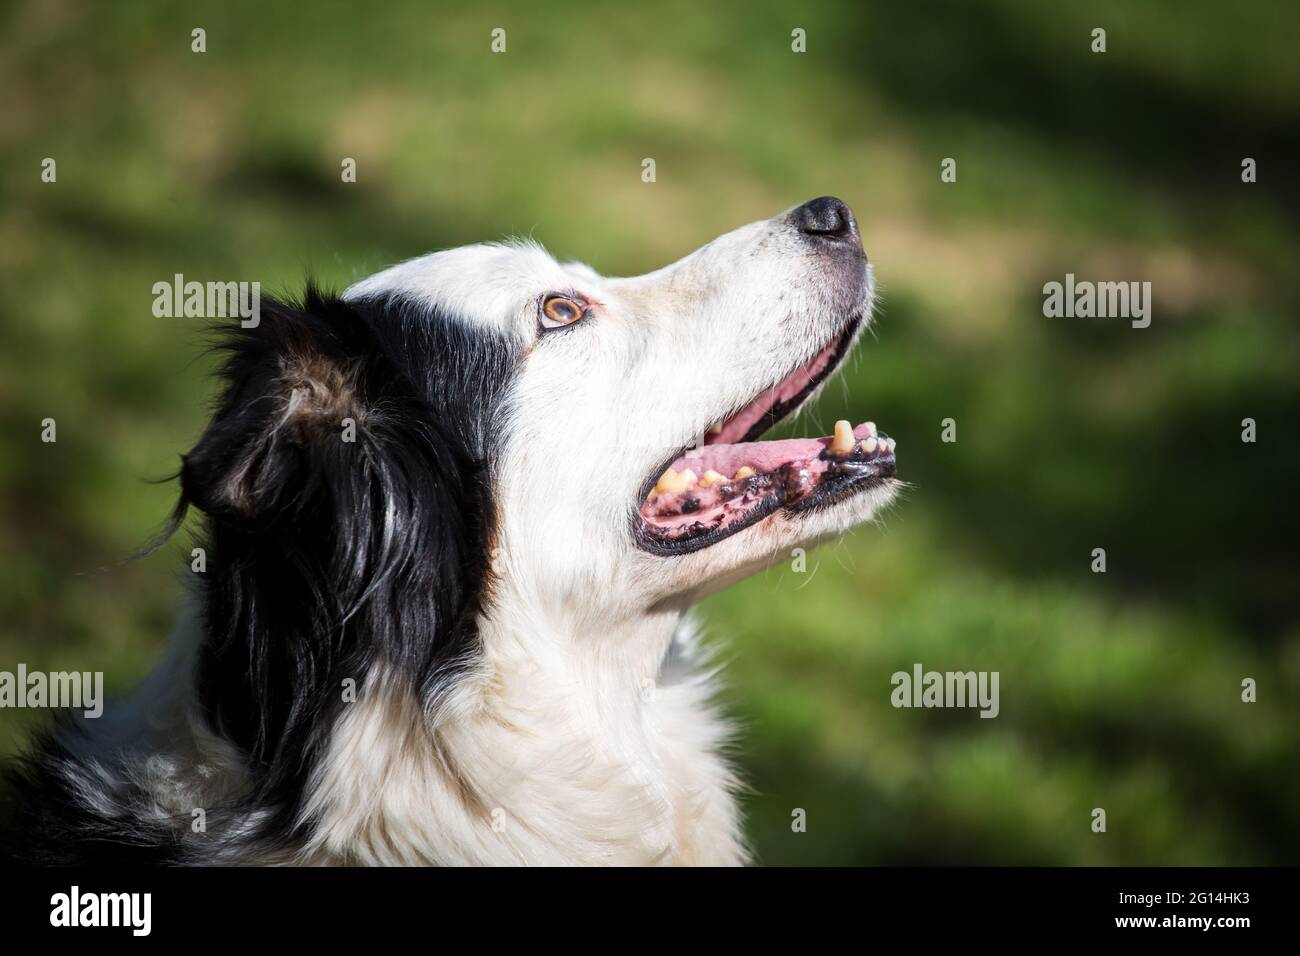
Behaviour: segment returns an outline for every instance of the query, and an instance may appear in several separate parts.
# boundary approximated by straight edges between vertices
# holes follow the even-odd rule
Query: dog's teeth
[[[699,479],[699,486],[702,488],[707,488],[714,485],[727,482],[730,479],[714,470],[710,469],[705,471],[704,475]]]
[[[862,450],[867,454],[873,453],[877,450],[879,443],[876,437],[869,437],[862,441]]]
[[[876,423],[868,421],[863,426],[868,436],[875,437],[878,433]]]
[[[721,433],[723,428],[722,423],[717,423],[708,428],[708,434],[712,435],[716,435]]]
[[[892,454],[894,452],[896,445],[896,440],[892,438],[885,439],[885,444],[888,452]]]
[[[743,466],[736,471],[734,478],[737,480],[742,480],[754,476],[756,473],[755,469],[749,466]]]
[[[838,420],[835,425],[834,436],[828,449],[835,454],[845,454],[852,450],[855,440],[852,427],[847,420]]]
[[[669,469],[660,477],[653,490],[660,493],[676,493],[684,490],[696,484],[697,478],[695,472],[689,469],[679,472]]]

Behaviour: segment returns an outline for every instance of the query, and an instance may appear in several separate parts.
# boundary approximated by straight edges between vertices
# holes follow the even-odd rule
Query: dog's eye
[[[586,311],[585,307],[570,297],[559,295],[553,295],[546,298],[543,303],[540,320],[544,329],[551,329],[570,325],[582,318]]]

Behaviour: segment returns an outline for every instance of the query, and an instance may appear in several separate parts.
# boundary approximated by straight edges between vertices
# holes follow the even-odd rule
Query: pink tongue
[[[787,462],[812,460],[819,456],[833,438],[828,436],[819,438],[803,438],[745,443],[708,445],[688,451],[671,465],[672,470],[680,471],[689,468],[700,478],[706,470],[713,470],[727,477],[732,477],[739,468],[747,465],[759,473],[775,471]],[[860,440],[870,436],[864,423],[854,429],[855,437]]]
[[[705,446],[704,448],[690,450],[671,466],[678,471],[689,468],[699,477],[707,470],[713,470],[727,477],[733,476],[738,469],[747,465],[762,473],[774,471],[787,462],[794,460],[808,460],[820,455],[829,439],[788,439],[788,440]]]

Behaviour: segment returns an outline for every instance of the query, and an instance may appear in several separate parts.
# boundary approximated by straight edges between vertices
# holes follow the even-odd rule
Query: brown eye
[[[586,310],[582,305],[569,297],[558,295],[554,295],[546,298],[542,306],[541,325],[547,329],[558,328],[572,324],[582,318]]]

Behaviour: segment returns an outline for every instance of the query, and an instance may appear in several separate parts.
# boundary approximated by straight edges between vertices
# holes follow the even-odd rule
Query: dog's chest
[[[317,830],[304,856],[314,862],[471,865],[568,865],[733,864],[745,861],[733,798],[734,778],[718,753],[728,729],[707,704],[710,687],[693,677],[652,689],[635,706],[600,721],[576,700],[561,705],[499,690],[466,719],[446,721],[428,733],[413,702],[390,698],[359,702],[340,722],[311,801]]]

